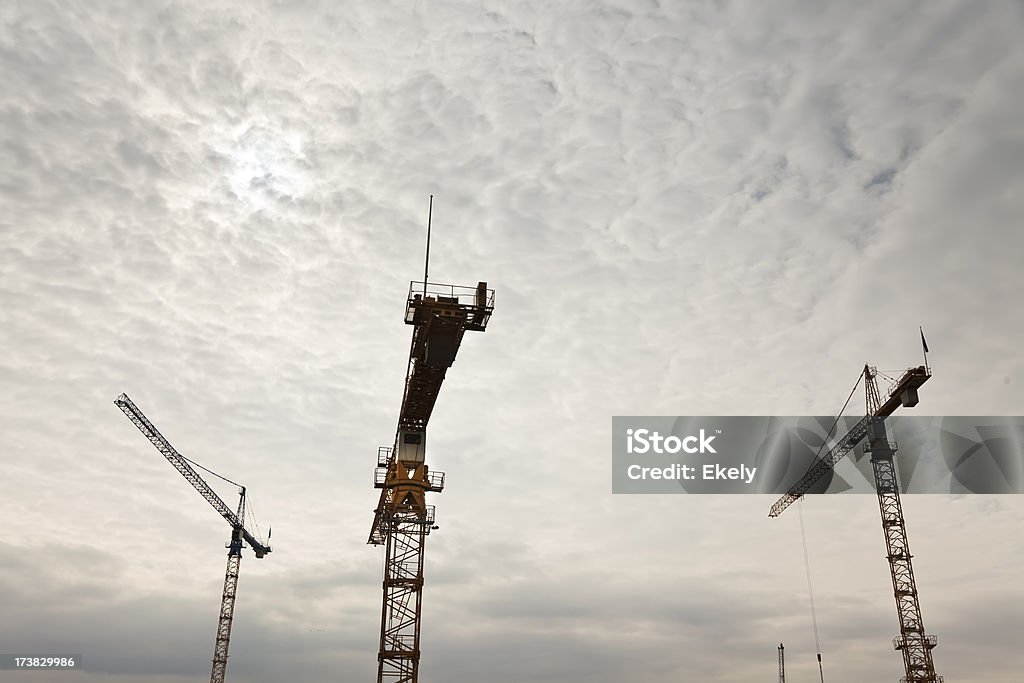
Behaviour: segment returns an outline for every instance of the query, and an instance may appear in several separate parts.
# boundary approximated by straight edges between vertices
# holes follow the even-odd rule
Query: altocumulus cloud
[[[0,9],[0,359],[4,538],[0,574],[9,616],[0,626],[2,649],[79,649],[88,666],[59,680],[176,682],[206,675],[228,530],[111,404],[125,390],[182,453],[247,485],[258,520],[274,525],[274,554],[244,558],[229,672],[234,682],[366,680],[376,668],[381,553],[363,545],[376,497],[369,480],[377,446],[393,434],[409,341],[400,317],[408,280],[420,275],[427,194],[435,193],[432,280],[495,286],[498,310],[486,335],[469,334],[432,417],[432,465],[449,473],[426,561],[423,680],[652,681],[674,675],[740,682],[773,674],[776,642],[786,641],[792,676],[812,677],[815,666],[796,519],[767,520],[768,499],[610,496],[608,427],[611,414],[816,414],[835,410],[865,359],[891,369],[917,361],[916,325],[926,326],[936,371],[918,408],[937,414],[1020,414],[1024,317],[1011,298],[1020,288],[1024,54],[1019,3],[893,3],[500,2],[172,2],[62,3],[41,0]],[[1014,680],[1024,664],[1011,636],[1021,633],[1020,549],[1002,541],[1019,533],[1024,508],[1017,499],[935,497],[905,501],[926,623],[941,638],[936,660],[942,675],[995,683]],[[872,499],[810,500],[805,506],[822,643],[833,681],[900,676],[898,657],[887,645],[897,629]]]

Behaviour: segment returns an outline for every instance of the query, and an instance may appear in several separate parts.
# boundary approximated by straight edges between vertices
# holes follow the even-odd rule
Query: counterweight
[[[406,304],[405,323],[414,326],[405,385],[394,446],[379,448],[374,486],[382,489],[367,543],[385,546],[385,559],[378,673],[377,683],[417,683],[420,652],[420,620],[422,597],[425,538],[434,526],[434,507],[426,504],[426,493],[443,491],[444,473],[430,471],[425,461],[426,428],[448,368],[453,364],[466,330],[484,331],[493,311],[494,293],[481,281],[476,288],[411,282]]]

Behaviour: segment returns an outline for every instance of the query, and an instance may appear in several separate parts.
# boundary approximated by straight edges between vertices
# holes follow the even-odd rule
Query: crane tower
[[[423,578],[425,537],[434,529],[434,506],[426,504],[426,493],[441,493],[444,485],[444,473],[429,470],[425,459],[426,428],[448,368],[453,364],[465,331],[485,331],[493,310],[494,294],[482,281],[474,288],[429,283],[412,281],[406,301],[405,323],[413,327],[403,399],[393,447],[379,447],[374,486],[382,489],[367,543],[386,546],[377,683],[417,683],[420,652],[420,619]]]
[[[227,546],[229,550],[212,662],[211,683],[223,683],[225,679],[229,646],[243,541],[252,548],[257,558],[263,558],[272,549],[265,545],[244,528],[246,487],[227,481],[240,487],[240,498],[237,511],[233,511],[199,475],[184,456],[177,452],[126,394],[122,393],[114,402],[147,438],[165,457],[221,515],[232,527],[231,540]]]
[[[785,675],[784,652],[784,647],[781,642],[778,647],[778,683],[785,683]]]
[[[935,636],[925,634],[916,584],[913,571],[894,460],[897,445],[888,439],[884,420],[900,406],[913,407],[918,404],[918,389],[932,376],[926,358],[925,365],[907,369],[883,396],[879,391],[877,382],[878,370],[866,364],[861,375],[865,384],[866,415],[838,443],[824,458],[816,462],[800,480],[772,506],[769,516],[776,517],[803,495],[842,458],[866,438],[865,451],[870,453],[897,610],[900,623],[900,635],[893,640],[894,648],[902,652],[905,674],[900,683],[941,683],[942,677],[936,675],[931,651],[937,645]]]

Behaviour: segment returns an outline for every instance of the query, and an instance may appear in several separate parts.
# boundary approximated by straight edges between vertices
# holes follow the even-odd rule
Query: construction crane
[[[784,652],[784,648],[781,642],[778,647],[778,683],[785,683],[785,675]]]
[[[226,545],[229,549],[223,590],[217,628],[211,674],[211,683],[222,683],[225,679],[228,653],[243,541],[251,547],[257,558],[262,558],[272,550],[256,538],[244,527],[246,487],[225,479],[240,488],[240,498],[237,511],[233,511],[199,475],[191,466],[189,460],[176,451],[126,394],[122,393],[114,402],[157,449],[214,508],[232,527],[231,541]]]
[[[406,302],[405,323],[413,327],[403,399],[393,447],[379,447],[374,483],[381,491],[367,543],[386,546],[377,683],[417,683],[420,652],[420,625],[425,538],[435,526],[434,506],[426,504],[426,493],[441,493],[444,485],[444,473],[429,470],[425,460],[426,428],[448,368],[453,365],[465,331],[484,331],[493,311],[495,293],[482,281],[475,288],[428,283],[425,272],[424,282],[411,282]]]
[[[866,415],[820,460],[772,506],[768,516],[776,517],[811,489],[818,480],[832,469],[836,463],[867,437],[865,451],[870,453],[897,610],[900,623],[900,635],[893,640],[894,648],[902,652],[905,674],[900,683],[940,683],[943,677],[936,675],[931,652],[937,642],[935,636],[925,634],[900,498],[900,492],[893,457],[898,446],[888,439],[884,420],[900,406],[913,407],[919,403],[918,390],[932,375],[927,363],[927,346],[921,333],[925,352],[925,365],[908,368],[892,385],[885,395],[880,394],[877,383],[878,369],[866,364],[861,375],[865,385]]]

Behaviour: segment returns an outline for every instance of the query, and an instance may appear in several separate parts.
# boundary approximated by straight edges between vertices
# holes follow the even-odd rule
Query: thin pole
[[[424,289],[423,296],[426,298],[428,277],[429,257],[430,238],[432,214],[432,203],[433,195],[431,194],[429,199],[428,216],[428,226],[424,274]]]

